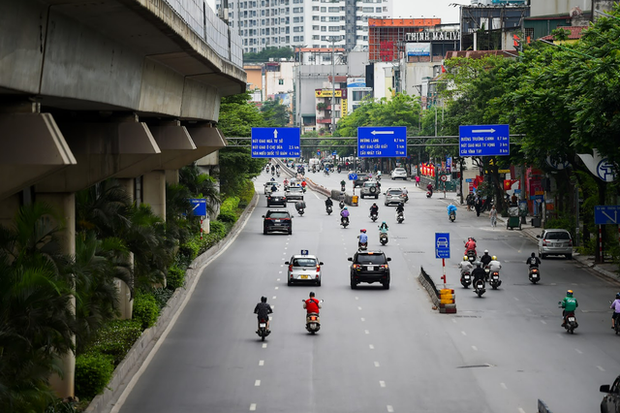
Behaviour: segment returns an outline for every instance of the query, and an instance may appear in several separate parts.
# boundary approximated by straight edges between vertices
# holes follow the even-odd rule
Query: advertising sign
[[[430,51],[431,43],[406,43],[405,47],[406,55],[409,56],[430,56]]]

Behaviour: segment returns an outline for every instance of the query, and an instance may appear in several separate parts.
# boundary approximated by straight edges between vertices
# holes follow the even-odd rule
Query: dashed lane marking
[[[580,354],[583,354],[583,352],[578,349],[575,349],[576,352]]]
[[[472,346],[472,348],[474,351],[478,351],[478,348],[476,346]]]
[[[457,322],[455,318],[451,318],[452,322],[456,324]]]
[[[515,297],[513,297],[516,301],[520,301],[519,298]]]
[[[361,320],[363,323],[365,320],[365,318],[362,317]]]
[[[264,360],[259,360],[259,366],[264,366]]]
[[[365,330],[365,334],[368,334],[366,335],[370,334],[369,330]]]
[[[277,297],[278,296],[272,296],[272,298],[274,301]]]
[[[261,382],[261,380],[255,380],[255,382],[254,386],[256,387],[260,386]]]
[[[251,403],[253,404],[250,404],[250,406],[249,410],[252,411],[256,411],[256,409],[257,405],[255,403]]]
[[[528,312],[532,312],[532,310],[530,308],[526,308],[526,309]]]
[[[501,384],[500,382],[500,385],[503,389],[507,390],[507,388],[506,384],[502,382]]]
[[[358,306],[358,310],[362,310],[362,307]]]
[[[370,344],[369,347],[372,351],[375,347],[373,346],[375,345]]]
[[[525,409],[524,411],[523,409],[519,407],[518,409],[519,413],[525,413]]]
[[[600,366],[596,366],[600,371],[604,372],[606,370],[604,368]]]
[[[387,411],[388,413],[392,413],[394,412],[394,408],[390,405],[387,405]]]
[[[267,343],[263,343],[262,346],[262,348],[267,348]]]
[[[542,320],[540,320],[541,323],[546,325],[547,324],[546,321]]]
[[[386,386],[385,381],[379,381],[379,383],[380,387],[385,388]]]
[[[374,363],[375,368],[376,367],[380,367],[380,363],[376,361]]]
[[[465,331],[461,331],[461,334],[465,336],[467,335]]]

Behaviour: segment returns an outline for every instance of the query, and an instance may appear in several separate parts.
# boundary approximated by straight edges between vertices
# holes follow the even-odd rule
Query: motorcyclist
[[[432,183],[430,183],[427,185],[427,189],[431,194],[432,195],[433,193],[433,187]]]
[[[464,273],[469,273],[471,274],[474,267],[474,266],[469,260],[467,256],[464,256],[462,261],[458,264],[460,271],[462,277]]]
[[[476,242],[474,238],[470,237],[469,237],[467,242],[465,244],[465,255],[469,255],[468,254],[469,251],[473,251],[475,256],[476,254],[477,256],[476,249]]]
[[[331,207],[333,207],[333,203],[332,199],[328,196],[327,195],[325,202],[325,204],[326,208]]]
[[[341,217],[341,223],[344,222],[344,219],[349,217],[349,212],[346,205],[340,213]]]
[[[321,301],[315,298],[315,293],[310,291],[309,295],[309,299],[305,300],[303,304],[303,308],[307,310],[307,314],[316,313],[318,316],[321,306]]]
[[[475,286],[477,280],[482,280],[484,284],[486,274],[480,262],[477,262],[476,265],[471,274],[472,275],[473,283]]]
[[[296,201],[295,203],[295,207],[298,212],[301,210],[304,210],[306,207],[306,203],[303,201]]]
[[[488,266],[491,261],[492,261],[492,257],[489,255],[488,250],[484,250],[484,254],[480,257],[480,261],[484,267]]]
[[[370,207],[370,216],[377,215],[378,215],[378,212],[379,208],[376,203],[372,203],[374,204]]]
[[[397,205],[396,210],[396,212],[397,214],[402,213],[404,214],[404,204],[405,203],[401,202]]]
[[[612,329],[615,329],[615,323],[619,321],[618,320],[620,317],[620,292],[616,294],[616,298],[612,303],[610,307],[612,309],[614,309],[614,313],[612,315]]]
[[[530,268],[534,267],[538,267],[541,263],[541,260],[537,257],[536,256],[534,252],[532,252],[530,257],[527,259],[526,263]]]
[[[498,261],[496,256],[491,256],[492,260],[489,262],[488,266],[491,273],[495,272],[495,271],[499,272],[501,268],[501,263]]]
[[[270,323],[269,318],[269,314],[273,313],[271,306],[267,302],[267,297],[263,296],[262,295],[261,300],[256,306],[254,312],[257,316],[259,325],[261,320],[265,320],[267,324],[267,331],[269,331]],[[257,329],[256,333],[260,332]]]
[[[358,235],[359,242],[358,243],[358,247],[359,247],[363,244],[367,244],[368,240],[368,237],[366,233],[366,229],[361,229],[360,231],[360,235]]]
[[[271,192],[277,192],[277,185],[274,183],[276,182],[272,183],[271,190]]]
[[[306,190],[305,189],[307,185],[306,181],[304,180],[306,179],[302,180],[301,185],[302,189]]]
[[[578,303],[576,299],[572,290],[568,290],[565,297],[561,302],[561,306],[563,309],[563,322],[561,326],[564,327],[566,324],[566,316],[571,313],[574,313],[577,307],[578,307]]]
[[[386,222],[384,220],[380,226],[379,225],[380,232],[387,232],[389,228]]]
[[[271,168],[271,170],[272,176],[275,172],[275,166],[272,165]]]
[[[346,182],[344,179],[340,181],[340,184],[343,191],[344,191],[344,189],[346,186]]]
[[[448,216],[449,218],[451,214],[453,211],[456,217],[456,215],[457,207],[451,203],[450,203],[447,208]]]

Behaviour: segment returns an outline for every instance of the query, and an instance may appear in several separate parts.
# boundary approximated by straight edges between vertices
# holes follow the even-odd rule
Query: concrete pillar
[[[21,205],[20,195],[16,194],[0,201],[0,225],[7,227],[12,225],[15,217],[19,210]]]
[[[71,256],[75,256],[75,193],[37,193],[36,200],[47,204],[57,209],[64,220],[63,225],[63,229],[59,234],[59,253],[65,254]],[[74,397],[75,356],[71,351],[63,355],[61,360],[64,377],[62,378],[54,374],[50,379],[50,384],[60,398]],[[71,309],[75,314],[75,297],[71,301]]]
[[[174,185],[179,184],[179,171],[177,170],[167,170],[165,171],[166,183],[170,185]]]
[[[166,175],[164,170],[157,170],[143,175],[143,199],[145,204],[149,204],[154,214],[160,217],[165,221],[166,217],[166,195],[165,191]]]
[[[119,304],[118,311],[119,309],[121,319],[132,319],[133,301],[130,288],[124,281],[117,279],[115,281],[119,296]],[[127,179],[118,179],[119,184],[124,188],[128,196],[134,201],[135,185],[135,179],[127,178]],[[134,270],[134,254],[129,252],[128,263],[131,269]]]

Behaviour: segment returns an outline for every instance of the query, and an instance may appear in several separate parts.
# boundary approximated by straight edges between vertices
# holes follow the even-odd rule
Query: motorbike
[[[340,173],[341,173],[342,168],[341,168],[340,164],[337,168],[337,172]]]
[[[536,284],[539,280],[540,282],[540,277],[539,268],[536,266],[531,266],[529,269],[529,280],[534,284]]]
[[[476,260],[477,256],[475,250],[468,250],[467,252],[466,250],[466,255],[471,263],[474,263]]]
[[[491,286],[494,290],[498,288],[501,284],[502,282],[499,278],[499,271],[493,271],[490,275],[490,280],[489,282]]]
[[[324,175],[327,176],[329,176],[329,170],[325,169],[324,171]]]
[[[307,313],[306,318],[306,329],[309,333],[313,334],[317,333],[320,329],[320,318],[318,313],[311,312],[313,313]],[[304,298],[301,302],[305,302]],[[319,301],[322,303],[323,301],[324,300]]]
[[[573,334],[575,329],[579,326],[578,325],[574,312],[567,312],[564,317],[564,321],[563,326],[566,329],[567,333]],[[561,302],[557,303],[561,306]]]
[[[396,214],[398,215],[397,216],[396,219],[399,224],[401,224],[404,220],[404,213],[400,212]]]
[[[449,218],[451,222],[454,222],[456,218],[456,213],[453,211],[451,211],[449,215]]]
[[[460,281],[462,285],[464,288],[468,288],[472,281],[470,272],[466,272],[462,273]]]
[[[327,206],[326,208],[326,212],[328,215],[332,215],[331,214],[333,211],[332,206]]]
[[[349,218],[347,217],[342,217],[340,226],[341,225],[342,225],[344,229],[345,228],[349,225]]]
[[[428,190],[426,194],[427,199],[428,198],[431,198],[433,194],[432,191]]]
[[[271,331],[267,329],[267,320],[260,319],[259,323],[259,327],[257,333],[258,335],[261,339],[261,341],[264,341],[267,336],[271,333]]]
[[[278,170],[276,173],[276,177],[279,178],[280,177],[280,173]]]
[[[302,186],[302,193],[306,193],[306,186]]]
[[[376,213],[371,213],[370,217],[373,222],[377,222],[376,221],[378,218],[378,214]]]
[[[304,216],[303,215],[305,211],[305,209],[303,208],[297,208],[297,212],[298,212],[300,216]]]
[[[479,296],[477,297],[482,297],[482,295],[486,292],[485,285],[484,281],[481,279],[479,279],[474,282],[474,292]]]
[[[342,200],[339,202],[339,206],[341,210],[344,208],[345,204],[344,200]]]
[[[363,242],[358,242],[358,250],[361,251],[367,251],[368,245],[368,243],[367,242],[361,243]]]
[[[341,192],[345,192],[346,186],[345,185],[341,185]]]
[[[386,245],[388,242],[388,235],[387,230],[383,229],[380,229],[379,239],[381,244],[382,245]]]

